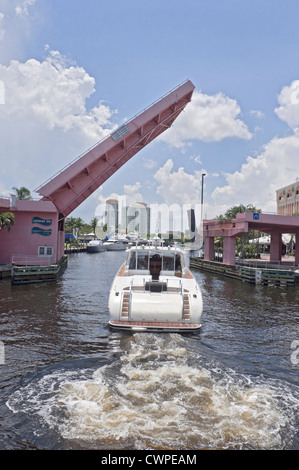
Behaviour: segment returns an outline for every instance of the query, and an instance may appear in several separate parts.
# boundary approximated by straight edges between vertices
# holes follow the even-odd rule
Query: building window
[[[39,246],[38,249],[38,255],[41,256],[49,257],[53,255],[53,247],[51,246]]]

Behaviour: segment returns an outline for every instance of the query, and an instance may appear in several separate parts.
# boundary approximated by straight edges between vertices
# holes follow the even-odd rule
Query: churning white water
[[[29,414],[34,414],[63,438],[73,440],[79,439],[104,448],[130,448],[141,449],[150,448],[183,449],[257,449],[284,448],[293,434],[293,427],[298,411],[299,400],[289,386],[281,382],[259,377],[251,378],[225,368],[201,355],[196,349],[186,348],[185,337],[174,334],[160,335],[139,333],[131,336],[125,349],[119,352],[114,362],[93,369],[70,370],[58,368],[29,382],[24,388],[15,392],[7,404],[14,412],[23,411]]]

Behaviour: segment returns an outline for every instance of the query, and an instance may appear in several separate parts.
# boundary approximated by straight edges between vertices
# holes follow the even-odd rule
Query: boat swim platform
[[[253,264],[237,260],[235,265],[227,264],[221,262],[208,260],[208,261],[198,257],[192,257],[190,260],[190,268],[198,270],[208,271],[219,275],[236,279],[253,284],[258,284],[266,286],[295,286],[295,284],[299,282],[299,270],[294,269],[294,266],[290,266],[282,263],[278,265],[268,263],[262,260],[254,260],[255,266],[248,264]]]

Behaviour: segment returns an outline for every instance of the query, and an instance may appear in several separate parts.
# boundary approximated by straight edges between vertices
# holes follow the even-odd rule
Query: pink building
[[[63,220],[59,221],[59,215],[55,206],[51,201],[18,200],[12,201],[7,198],[0,198],[0,213],[7,212],[12,212],[15,217],[15,222],[9,233],[6,228],[2,229],[0,233],[1,248],[0,253],[0,264],[12,264],[43,265],[56,264],[64,256],[64,225]]]
[[[276,192],[277,204],[277,213],[280,215],[299,215],[299,180],[294,183],[277,190]]]

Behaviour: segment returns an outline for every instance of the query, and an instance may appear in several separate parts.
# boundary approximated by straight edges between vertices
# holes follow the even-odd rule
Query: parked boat
[[[125,263],[121,266],[113,281],[109,297],[110,326],[117,329],[143,331],[164,331],[179,332],[194,331],[200,329],[200,320],[202,312],[202,297],[200,289],[190,270],[185,266],[184,254],[181,249],[169,247],[147,247],[135,246],[130,249]]]
[[[97,239],[93,239],[95,240],[92,240],[88,243],[86,248],[87,252],[100,252],[105,251],[105,248],[101,240]]]
[[[126,250],[127,246],[126,245],[123,241],[115,239],[109,239],[103,243],[104,246],[107,251],[113,251]]]

